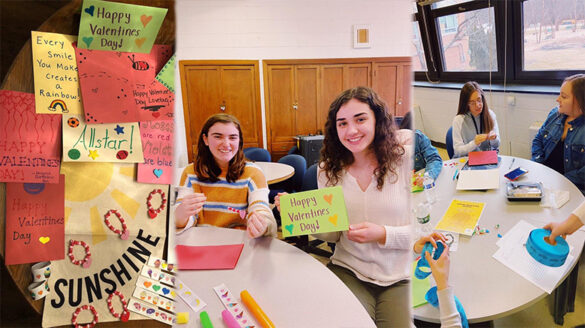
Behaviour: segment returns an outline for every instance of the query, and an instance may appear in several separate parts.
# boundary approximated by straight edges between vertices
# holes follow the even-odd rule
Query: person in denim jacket
[[[430,177],[436,180],[442,169],[442,160],[436,148],[431,143],[430,139],[423,133],[417,129],[415,131],[415,140],[414,163],[414,171],[418,171],[424,168],[425,172],[429,172]],[[400,129],[413,129],[411,112],[405,113],[405,115],[400,125]]]
[[[555,100],[560,104],[550,112],[546,120],[535,137],[532,144],[532,160],[550,167],[562,174],[577,186],[580,191],[585,195],[585,118],[584,114],[585,102],[585,74],[576,74],[565,79],[561,87],[559,97]]]

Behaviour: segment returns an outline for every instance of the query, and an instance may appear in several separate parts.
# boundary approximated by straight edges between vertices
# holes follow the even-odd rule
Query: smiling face
[[[240,137],[239,132],[234,123],[221,123],[219,122],[212,125],[209,129],[207,135],[203,135],[203,140],[206,146],[208,146],[217,164],[222,170],[228,168],[230,160],[237,154]]]
[[[346,104],[342,105],[336,115],[336,126],[339,139],[346,148],[355,155],[361,153],[370,151],[370,146],[374,140],[375,132],[375,118],[374,113],[370,108],[368,104],[360,102],[356,99],[351,99]]]
[[[567,81],[562,84],[559,95],[556,100],[559,104],[559,112],[563,114],[567,115],[571,118],[577,117],[581,114],[581,110],[579,109],[578,104],[574,96],[571,82]]]
[[[476,117],[476,116],[480,115],[483,109],[483,102],[481,94],[477,91],[474,91],[471,95],[468,101],[468,106],[470,111],[472,115]]]

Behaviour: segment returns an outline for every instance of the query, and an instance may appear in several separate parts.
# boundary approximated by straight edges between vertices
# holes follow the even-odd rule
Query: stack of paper
[[[573,263],[575,258],[570,252],[563,266],[558,267],[550,267],[542,264],[537,261],[530,255],[526,249],[525,244],[531,231],[538,228],[523,220],[515,225],[497,244],[501,248],[492,256],[497,260],[523,277],[545,291],[550,294]]]

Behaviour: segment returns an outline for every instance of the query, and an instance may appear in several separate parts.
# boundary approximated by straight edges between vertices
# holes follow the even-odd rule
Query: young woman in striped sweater
[[[227,114],[217,114],[210,117],[204,124],[199,136],[195,163],[191,164],[184,169],[180,182],[180,186],[194,189],[192,193],[177,200],[181,203],[175,208],[175,222],[177,229],[184,230],[195,225],[210,225],[229,228],[246,229],[251,238],[269,235],[276,236],[276,223],[268,202],[268,185],[261,169],[253,163],[246,161],[242,150],[243,142],[240,124],[236,118]]]

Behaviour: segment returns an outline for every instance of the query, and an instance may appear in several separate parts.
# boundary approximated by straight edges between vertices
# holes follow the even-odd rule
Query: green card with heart
[[[84,0],[81,15],[78,39],[78,48],[97,50],[102,50],[122,52],[150,53],[150,52],[168,9],[93,0]]]
[[[283,237],[313,234],[348,230],[349,226],[347,214],[342,188],[338,186],[285,195],[280,198],[281,210],[281,217]]]

